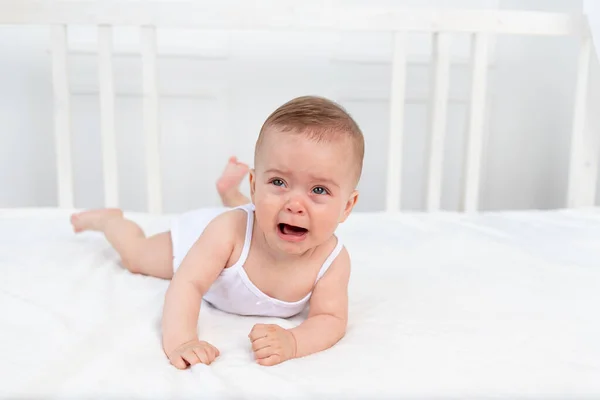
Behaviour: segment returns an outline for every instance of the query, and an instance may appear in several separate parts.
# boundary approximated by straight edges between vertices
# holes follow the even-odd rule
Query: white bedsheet
[[[492,213],[470,216],[451,213],[386,215],[382,214],[354,214],[339,230],[354,260],[350,292],[350,323],[345,339],[328,351],[272,367],[261,367],[253,362],[247,335],[254,322],[275,322],[287,328],[301,321],[236,317],[202,306],[200,321],[201,336],[221,349],[221,357],[211,366],[198,365],[184,372],[171,367],[161,351],[159,326],[166,281],[130,274],[118,265],[115,253],[98,234],[72,235],[66,210],[37,210],[0,210],[0,397],[90,398],[358,398],[505,397],[552,398],[600,397],[600,210]],[[168,226],[168,218],[129,213],[151,233]]]

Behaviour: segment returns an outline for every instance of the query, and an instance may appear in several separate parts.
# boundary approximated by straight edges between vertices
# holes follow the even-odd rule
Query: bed
[[[316,355],[267,368],[255,365],[246,336],[255,322],[268,320],[289,327],[301,322],[302,316],[288,320],[231,316],[202,305],[199,331],[221,350],[222,356],[209,367],[200,365],[183,372],[171,367],[161,351],[159,330],[163,297],[168,283],[159,279],[131,275],[120,266],[115,254],[98,235],[73,236],[68,221],[69,211],[49,209],[0,211],[0,269],[4,272],[0,285],[1,377],[0,398],[319,398],[597,398],[600,394],[600,319],[597,312],[600,301],[600,210],[491,212],[480,215],[407,213],[391,216],[381,213],[354,214],[339,231],[350,250],[354,264],[350,290],[350,321],[347,335],[336,347]],[[167,228],[169,217],[133,213],[129,214],[151,233]]]
[[[260,2],[270,9],[268,16],[250,5],[242,11],[198,3],[79,2],[48,3],[25,0],[0,3],[0,24],[51,25],[58,206],[0,208],[0,398],[441,398],[600,398],[600,208],[594,204],[597,156],[590,148],[586,123],[588,71],[593,51],[585,20],[578,16],[529,12],[414,10],[335,8],[333,3],[323,6]],[[354,261],[350,289],[350,320],[347,334],[336,346],[324,352],[271,367],[262,367],[253,362],[247,335],[256,322],[273,322],[289,328],[301,322],[305,314],[289,319],[238,317],[202,305],[199,329],[204,337],[221,350],[220,358],[210,366],[197,365],[183,372],[170,366],[160,347],[160,318],[167,281],[128,273],[119,263],[116,254],[99,234],[73,234],[68,216],[77,209],[74,202],[66,33],[70,24],[91,24],[98,27],[104,205],[119,206],[115,143],[111,25],[141,26],[143,70],[147,210],[125,212],[150,234],[166,229],[173,214],[163,211],[160,171],[158,106],[159,96],[156,84],[156,26],[217,27],[224,29],[386,30],[394,33],[394,41],[385,206],[383,211],[354,213],[338,230]],[[577,36],[581,38],[569,158],[569,179],[563,208],[480,211],[479,207],[480,171],[488,37],[497,34]],[[402,209],[401,158],[406,59],[405,34],[411,31],[426,31],[434,36],[433,84],[424,210],[413,211]],[[443,210],[440,203],[443,141],[449,80],[446,32],[470,33],[473,37],[471,95],[460,211]]]

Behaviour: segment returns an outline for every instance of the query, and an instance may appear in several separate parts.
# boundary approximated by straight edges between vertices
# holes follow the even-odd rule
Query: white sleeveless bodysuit
[[[203,297],[210,304],[223,311],[235,314],[250,316],[263,316],[287,318],[296,315],[304,309],[310,298],[312,292],[308,293],[303,299],[295,302],[288,302],[273,298],[262,292],[249,278],[244,268],[251,244],[254,220],[254,204],[247,204],[235,208],[245,210],[247,214],[247,221],[244,245],[238,261],[230,267],[224,269]],[[210,221],[218,215],[229,210],[228,208],[218,208],[214,209],[202,209],[189,212],[174,220],[171,232],[173,247],[173,257],[174,271],[176,271],[183,259]],[[342,249],[343,245],[338,238],[337,244],[320,268],[315,284],[323,276]]]

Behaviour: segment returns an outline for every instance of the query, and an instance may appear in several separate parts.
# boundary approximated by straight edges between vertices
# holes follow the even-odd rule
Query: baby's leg
[[[108,241],[119,254],[123,264],[131,272],[165,279],[169,279],[173,277],[172,250],[171,236],[169,232],[161,233],[147,238],[141,228],[135,223],[124,218],[121,209],[100,209],[74,214],[71,218],[71,222],[76,233],[88,230],[102,232]]]
[[[239,187],[244,176],[248,173],[249,167],[245,164],[238,161],[236,157],[231,157],[228,162],[221,176],[216,183],[217,190],[225,207],[234,207],[250,203],[250,200],[240,192]]]

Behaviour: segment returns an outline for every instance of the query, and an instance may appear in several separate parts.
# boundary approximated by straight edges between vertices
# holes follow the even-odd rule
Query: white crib
[[[450,40],[454,33],[469,33],[472,37],[470,101],[460,207],[461,211],[477,211],[481,171],[482,137],[485,115],[489,39],[499,35],[520,35],[573,36],[581,39],[580,57],[576,60],[578,71],[570,144],[568,186],[564,201],[566,207],[595,205],[598,162],[598,153],[594,135],[586,134],[586,106],[590,59],[594,50],[584,17],[578,16],[532,12],[490,11],[397,10],[373,7],[364,8],[312,2],[292,5],[268,2],[253,4],[213,4],[169,2],[43,2],[15,1],[3,3],[0,23],[7,24],[52,26],[52,61],[55,104],[55,124],[59,207],[74,206],[71,124],[71,112],[68,63],[67,28],[73,25],[98,26],[98,69],[103,157],[104,201],[107,206],[119,206],[115,121],[115,97],[112,34],[113,26],[139,26],[143,81],[143,118],[145,137],[147,194],[148,210],[157,214],[163,209],[159,145],[159,89],[157,85],[157,28],[181,28],[317,32],[324,31],[390,32],[394,35],[389,119],[388,156],[385,209],[389,212],[402,210],[401,197],[402,156],[407,58],[407,35],[415,31],[432,34],[432,86],[429,110],[429,134],[424,209],[432,212],[440,209],[445,131],[447,124],[450,75]]]
[[[461,11],[350,6],[337,2],[221,2],[53,1],[11,0],[0,2],[0,25],[52,26],[52,71],[59,208],[0,210],[0,328],[1,332],[0,397],[109,397],[297,398],[459,398],[600,398],[600,321],[596,315],[600,297],[600,211],[595,205],[598,163],[597,138],[586,128],[589,72],[594,48],[583,16],[519,11]],[[73,25],[97,26],[104,206],[120,206],[115,123],[115,81],[113,59],[113,26],[134,26],[140,29],[142,69],[147,211],[129,214],[150,232],[168,228],[168,217],[163,211],[157,57],[157,28],[330,32],[334,31],[389,32],[393,38],[385,212],[356,213],[339,230],[353,257],[350,323],[347,336],[331,350],[269,369],[253,364],[244,335],[257,319],[233,317],[203,306],[200,331],[222,351],[221,359],[210,367],[200,365],[183,373],[172,368],[161,353],[158,324],[166,282],[127,274],[103,239],[93,235],[74,236],[69,228],[68,215],[75,208],[72,153],[72,109],[69,82],[67,31]],[[526,35],[572,36],[580,39],[576,88],[569,154],[568,188],[563,210],[479,212],[482,148],[490,39],[497,35]],[[401,203],[404,109],[406,101],[407,37],[413,31],[432,35],[433,48],[425,202],[425,213],[404,211]],[[450,40],[453,33],[472,35],[469,107],[460,212],[443,212],[440,202],[450,79]],[[273,321],[287,327],[301,322],[300,318]]]

